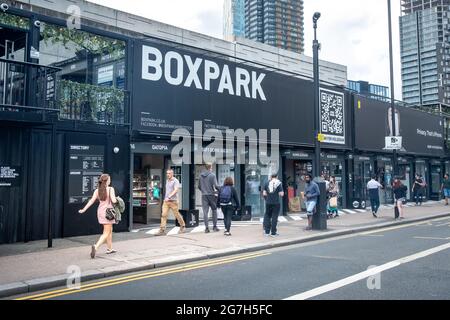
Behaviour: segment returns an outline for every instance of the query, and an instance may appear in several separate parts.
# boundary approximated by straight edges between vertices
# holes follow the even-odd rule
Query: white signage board
[[[391,137],[386,137],[385,149],[388,150],[401,150],[402,148],[402,137],[396,136],[397,137],[389,136]]]

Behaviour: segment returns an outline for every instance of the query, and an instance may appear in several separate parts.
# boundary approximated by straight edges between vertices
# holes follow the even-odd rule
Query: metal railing
[[[59,73],[62,69],[60,68],[0,58],[0,111],[21,112],[36,112],[44,114],[50,113],[58,113],[58,119],[64,121],[92,122],[96,124],[107,125],[129,125],[129,110],[130,96],[129,92],[113,87],[88,84],[61,79]]]
[[[54,77],[55,73],[61,70],[60,68],[50,67],[32,63],[11,60],[9,59],[0,58],[0,111],[29,112],[59,112],[55,107],[54,99],[50,94],[52,89],[49,79]]]

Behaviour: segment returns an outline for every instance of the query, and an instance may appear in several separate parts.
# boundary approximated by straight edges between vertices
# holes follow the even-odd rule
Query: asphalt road
[[[80,291],[53,291],[34,298],[45,299],[66,300],[73,299],[94,300],[98,299],[127,300],[143,299],[158,300],[275,300],[291,298],[297,299],[366,300],[392,300],[401,299],[426,300],[441,299],[450,300],[450,219],[446,218],[412,225],[384,229],[366,233],[244,255],[224,258],[217,260],[192,263],[179,267],[174,267],[118,277],[113,280],[90,283]],[[362,273],[374,266],[381,266],[382,272]]]

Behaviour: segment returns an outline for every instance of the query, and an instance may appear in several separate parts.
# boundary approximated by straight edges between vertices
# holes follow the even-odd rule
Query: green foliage
[[[123,112],[125,95],[123,90],[110,87],[104,87],[64,80],[58,81],[58,92],[60,108],[62,117],[68,119],[76,119],[99,122],[99,115],[104,115],[108,122],[116,122],[117,113]]]
[[[106,54],[110,54],[117,59],[124,57],[125,43],[122,41],[107,38],[75,29],[71,29],[64,27],[45,24],[41,30],[41,35],[44,42],[54,44],[62,44],[66,49],[70,49],[69,44],[74,44],[78,50],[85,50],[95,55]]]
[[[0,13],[0,25],[2,25],[19,28],[27,30],[29,29],[30,25],[29,19],[5,13],[1,12],[3,13]]]

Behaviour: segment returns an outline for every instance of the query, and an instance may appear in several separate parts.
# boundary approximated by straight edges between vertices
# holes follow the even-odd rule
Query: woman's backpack
[[[220,205],[221,204],[228,204],[232,202],[232,190],[231,186],[225,186],[220,189],[219,198]]]

